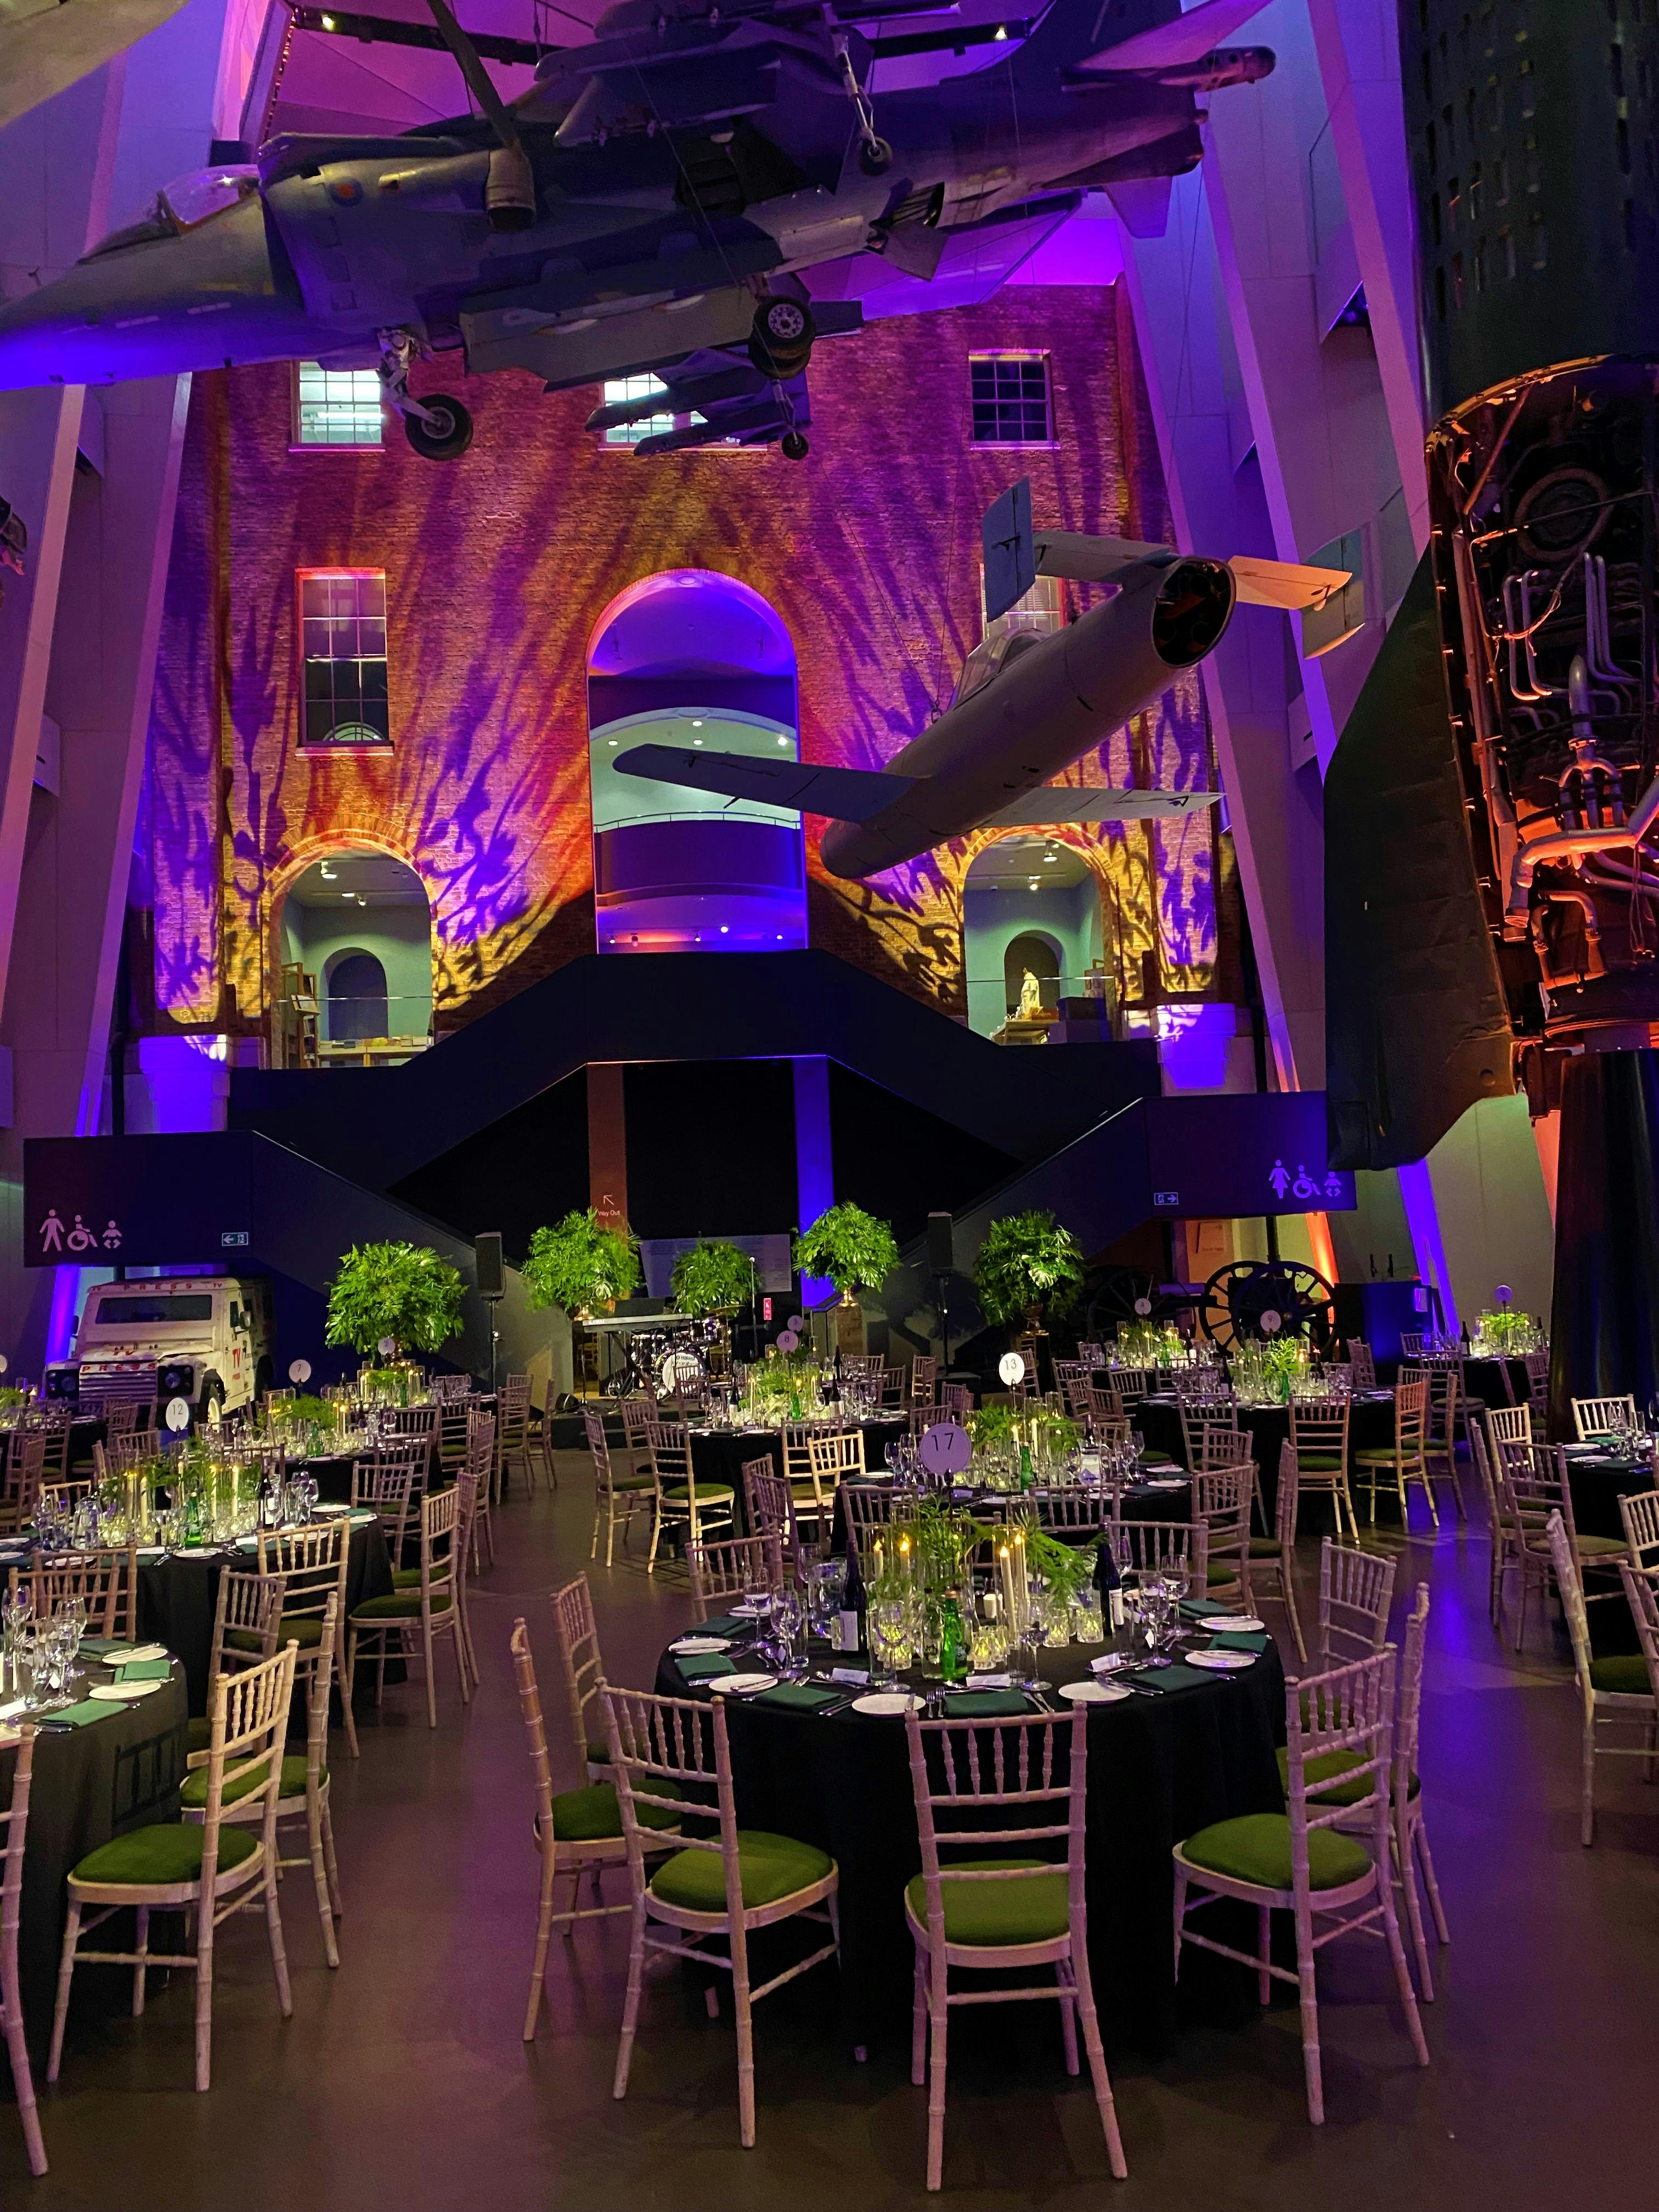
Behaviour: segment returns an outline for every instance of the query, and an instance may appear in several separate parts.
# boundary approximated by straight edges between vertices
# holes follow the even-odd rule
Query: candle
[[[906,1534],[900,1536],[899,1546],[900,1558],[899,1562],[902,1577],[907,1582],[913,1581],[915,1565],[909,1536]]]
[[[878,1536],[874,1542],[875,1579],[878,1583],[881,1582],[884,1569],[884,1547],[882,1540]]]

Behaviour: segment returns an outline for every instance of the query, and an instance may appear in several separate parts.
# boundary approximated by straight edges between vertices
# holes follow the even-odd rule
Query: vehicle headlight
[[[183,1395],[188,1397],[194,1396],[194,1368],[189,1363],[173,1363],[158,1369],[158,1391],[164,1395]]]

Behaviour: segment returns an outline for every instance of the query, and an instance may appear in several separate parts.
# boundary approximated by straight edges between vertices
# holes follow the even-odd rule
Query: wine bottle
[[[838,1618],[838,1647],[844,1655],[854,1655],[862,1649],[867,1600],[856,1546],[849,1545],[846,1575]]]
[[[1120,1574],[1109,1540],[1103,1538],[1097,1547],[1093,1577],[1094,1586],[1099,1594],[1103,1629],[1109,1637],[1114,1637],[1121,1631],[1124,1622],[1123,1595]]]

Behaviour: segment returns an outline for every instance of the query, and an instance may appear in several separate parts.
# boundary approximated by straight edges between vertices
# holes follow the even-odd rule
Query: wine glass
[[[72,1591],[62,1600],[58,1611],[60,1620],[64,1625],[68,1648],[67,1679],[73,1679],[78,1673],[78,1654],[88,1622],[88,1606],[85,1595]]]
[[[872,1600],[867,1607],[867,1624],[872,1651],[878,1663],[877,1688],[890,1691],[898,1689],[897,1669],[908,1660],[910,1649],[906,1604],[902,1597],[885,1597]]]
[[[771,1620],[774,1643],[781,1656],[781,1671],[787,1680],[799,1680],[806,1671],[802,1642],[805,1613],[800,1594],[787,1586],[772,1598]]]

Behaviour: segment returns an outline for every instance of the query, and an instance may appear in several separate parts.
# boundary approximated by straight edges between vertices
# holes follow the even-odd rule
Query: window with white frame
[[[339,749],[387,745],[390,740],[385,573],[378,570],[300,570],[296,576],[302,674],[301,744],[305,747]]]
[[[975,446],[1050,446],[1054,439],[1048,356],[1038,352],[996,352],[969,355],[972,441]]]
[[[606,445],[631,447],[647,438],[669,432],[687,417],[678,417],[672,412],[661,412],[607,428],[603,434]],[[654,374],[649,373],[606,380],[602,390],[605,405],[629,403],[668,394],[668,386]]]
[[[374,369],[328,370],[314,361],[295,364],[294,394],[294,446],[308,449],[379,449],[383,444],[383,432],[380,379]]]

